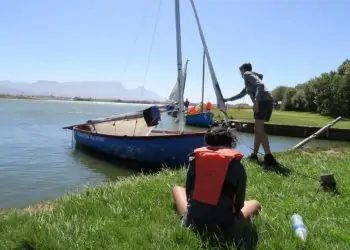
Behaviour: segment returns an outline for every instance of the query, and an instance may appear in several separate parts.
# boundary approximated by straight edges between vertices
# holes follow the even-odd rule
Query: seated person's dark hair
[[[225,126],[215,126],[211,128],[210,128],[206,134],[205,137],[205,142],[210,146],[224,146],[228,147],[235,146],[236,144],[236,137],[232,132],[232,131],[229,127]]]

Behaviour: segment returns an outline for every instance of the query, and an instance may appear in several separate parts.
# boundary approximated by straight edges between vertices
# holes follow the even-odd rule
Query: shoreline
[[[49,96],[24,95],[16,95],[0,94],[0,99],[23,100],[36,100],[59,101],[64,101],[81,102],[94,103],[98,102],[109,103],[134,104],[148,104],[152,105],[153,104],[157,104],[165,105],[170,104],[166,101],[155,101],[137,100],[133,100],[111,99],[95,99],[91,98],[71,97]],[[233,108],[238,107],[242,109],[246,109],[251,108],[249,105],[243,104],[237,104],[233,105],[227,105],[228,108]],[[191,105],[198,105],[199,103],[192,102]],[[214,109],[215,109],[216,105],[217,104],[212,104]]]
[[[269,123],[265,123],[265,130],[268,135],[284,136],[289,137],[306,138],[310,136],[323,127],[317,126],[310,126],[290,125],[286,125]],[[316,139],[324,139],[334,141],[350,141],[350,129],[336,128],[331,127],[326,131],[315,138]],[[254,134],[254,122],[241,121],[237,120],[233,120],[237,126],[236,131],[244,133]]]
[[[83,102],[89,102],[93,103],[94,102],[115,103],[136,104],[167,104],[166,102],[152,101],[141,101],[131,100],[111,99],[94,99],[90,98],[70,97],[51,96],[47,96],[23,95],[12,95],[0,94],[0,99],[24,100],[37,100],[58,101],[62,101]]]
[[[62,101],[92,103],[120,104],[141,105],[162,104],[166,104],[166,102],[159,102],[137,101],[118,100],[104,99],[99,99],[79,98],[64,97],[50,96],[36,96],[14,95],[8,95],[0,94],[0,99],[25,100],[33,100],[56,101]],[[283,136],[290,137],[305,138],[311,135],[321,128],[323,126],[313,126],[293,125],[289,125],[274,123],[265,123],[266,132],[270,135]],[[335,141],[350,141],[350,129],[342,128],[334,128],[332,127],[327,131],[314,139],[323,139]],[[239,120],[234,120],[238,125],[237,131],[239,132],[253,134],[254,132],[254,122],[250,121]],[[221,120],[220,119],[222,115],[214,108],[213,110],[214,118]],[[242,106],[241,104],[237,104],[236,107]],[[246,106],[243,110],[247,110]],[[228,107],[231,109],[234,107]],[[343,121],[338,122],[342,123]]]
[[[113,249],[118,246],[127,249],[152,249],[156,247],[167,249],[197,249],[201,244],[199,238],[191,231],[181,227],[178,216],[174,210],[171,195],[171,188],[175,185],[185,185],[186,168],[178,170],[163,170],[158,173],[147,175],[141,173],[136,176],[125,177],[117,182],[108,182],[95,187],[90,187],[78,192],[65,195],[53,201],[34,205],[21,209],[0,209],[0,249],[21,249],[28,245],[35,249],[87,249]],[[282,174],[274,170],[264,170],[259,165],[247,160],[242,161],[246,169],[249,182],[246,199],[258,199],[264,208],[261,215],[253,219],[259,238],[257,249],[297,249],[300,244],[299,239],[295,236],[289,219],[295,209],[301,214],[308,228],[312,229],[312,236],[307,240],[308,248],[315,248],[322,243],[324,248],[346,249],[350,243],[346,238],[347,221],[338,219],[350,217],[350,212],[347,208],[350,203],[350,199],[346,195],[350,187],[346,166],[350,159],[350,148],[334,148],[312,149],[278,153],[275,157],[292,172]],[[331,165],[337,181],[341,197],[337,197],[324,191],[315,192],[318,186],[318,177]]]

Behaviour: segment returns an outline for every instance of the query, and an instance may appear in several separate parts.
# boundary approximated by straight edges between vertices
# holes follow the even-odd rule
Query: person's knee
[[[256,210],[260,211],[261,209],[261,203],[259,201],[255,200],[251,200],[252,207],[253,206],[254,206]]]
[[[174,194],[179,192],[182,187],[176,185],[176,186],[173,187],[172,192]]]
[[[174,186],[172,190],[172,196],[174,200],[175,201],[176,201],[178,197],[180,192],[179,193],[180,187],[178,186]]]
[[[262,120],[256,120],[255,123],[254,127],[254,131],[255,133],[259,133],[260,134],[264,132],[264,121]]]

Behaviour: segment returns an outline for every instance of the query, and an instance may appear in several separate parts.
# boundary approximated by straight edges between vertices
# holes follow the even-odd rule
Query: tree
[[[282,101],[281,110],[291,110],[304,111],[317,112],[324,115],[339,116],[346,116],[350,117],[350,60],[346,59],[338,68],[337,71],[332,71],[325,73],[323,73],[319,76],[315,77],[304,83],[296,85],[293,89],[285,86],[279,86],[272,91],[272,94],[276,101]]]
[[[330,115],[334,117],[339,116],[346,116],[350,114],[350,74],[342,77],[341,75],[337,75],[337,76],[332,83],[332,91],[333,99],[330,108]]]
[[[316,80],[314,79],[304,86],[306,87],[304,89],[306,104],[306,110],[310,112],[317,112],[317,106],[315,101],[316,99]]]
[[[285,91],[290,87],[284,86],[279,86],[277,87],[273,90],[271,94],[272,94],[272,95],[276,102],[277,101],[282,101]]]
[[[307,103],[304,89],[299,89],[301,88],[297,89],[294,95],[292,96],[291,101],[291,105],[293,106],[294,110],[305,111],[307,110]]]
[[[338,71],[337,71],[339,75],[343,76],[348,75],[350,75],[350,60],[347,59],[338,67]]]
[[[333,99],[334,91],[332,87],[333,78],[335,77],[334,73],[323,73],[319,78],[318,76],[317,81],[315,85],[316,91],[315,103],[316,103],[318,112],[323,115],[330,115],[331,113],[331,107]]]
[[[290,111],[294,110],[294,107],[292,103],[292,98],[296,93],[296,89],[294,88],[288,88],[285,92],[282,101],[281,109],[286,111]]]

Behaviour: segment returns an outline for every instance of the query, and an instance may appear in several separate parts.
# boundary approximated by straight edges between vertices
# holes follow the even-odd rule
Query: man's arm
[[[260,102],[262,99],[263,94],[264,90],[264,84],[260,83],[258,83],[257,86],[257,88],[255,96],[255,102]]]
[[[243,97],[247,94],[246,88],[244,88],[240,93],[230,98],[224,100],[229,101],[234,101],[239,99]]]

